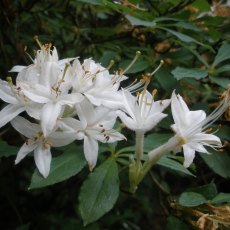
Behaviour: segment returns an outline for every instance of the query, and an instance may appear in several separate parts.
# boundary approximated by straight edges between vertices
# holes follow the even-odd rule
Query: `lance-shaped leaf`
[[[230,59],[230,44],[223,44],[218,51],[217,55],[216,56],[212,65],[214,67],[220,63],[228,59]]]
[[[106,213],[111,210],[115,203],[118,197],[119,193],[119,187],[118,168],[114,158],[110,158],[92,172],[88,179],[84,182],[80,192],[79,199],[79,203],[80,201],[79,207],[80,213],[84,222],[84,226],[98,219]]]

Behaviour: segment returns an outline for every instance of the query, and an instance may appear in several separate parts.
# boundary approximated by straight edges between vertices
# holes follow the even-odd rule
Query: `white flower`
[[[62,129],[72,133],[75,138],[79,140],[84,139],[84,151],[85,157],[89,165],[91,171],[95,166],[97,161],[98,151],[98,141],[105,143],[107,142],[111,143],[120,140],[125,139],[125,137],[121,134],[112,128],[116,120],[115,114],[105,107],[101,106],[95,108],[86,98],[84,101],[77,105],[76,104],[79,120],[72,118],[63,118],[58,121],[58,126]]]
[[[205,133],[204,129],[205,130],[223,114],[229,104],[229,99],[223,101],[223,103],[207,117],[203,110],[191,111],[188,108],[182,97],[180,95],[176,95],[173,91],[171,105],[172,113],[175,124],[172,125],[172,128],[177,135],[181,140],[180,146],[182,146],[184,154],[185,159],[184,164],[185,167],[189,167],[193,160],[195,156],[195,151],[208,154],[208,152],[204,146],[207,146],[213,148],[217,148],[222,147],[220,139],[216,136],[212,134]]]
[[[136,131],[145,133],[146,132],[150,130],[158,124],[163,118],[167,116],[167,115],[162,113],[163,110],[170,104],[170,100],[169,99],[157,101],[154,102],[154,99],[152,95],[146,90],[142,91],[137,97],[134,97],[130,92],[126,90],[122,90],[123,98],[122,103],[123,101],[124,111],[117,111],[117,113],[120,118],[125,125],[130,129]]]
[[[65,81],[66,77],[68,76],[67,67],[66,68],[61,75],[57,77],[57,81],[52,85],[47,85],[45,86],[41,84],[35,84],[33,85],[29,83],[25,82],[21,82],[20,85],[22,89],[24,94],[32,101],[38,103],[43,104],[40,114],[41,125],[44,135],[47,136],[54,129],[58,117],[61,116],[64,111],[66,105],[71,106],[82,101],[84,97],[79,93],[69,93],[70,87],[69,81]]]
[[[64,146],[70,143],[74,140],[72,133],[64,132],[55,132],[51,133],[49,137],[44,137],[41,128],[38,124],[32,123],[22,117],[19,116],[11,121],[12,126],[19,132],[27,138],[24,144],[20,149],[15,160],[15,164],[17,164],[28,154],[34,150],[34,157],[35,163],[39,171],[44,177],[48,176],[50,169],[51,158],[52,158],[50,150],[51,146],[57,147]]]
[[[28,98],[24,95],[20,87],[18,87],[9,82],[3,81],[0,78],[0,97],[1,99],[9,104],[3,108],[0,112],[0,127],[4,126],[6,124],[22,112],[26,110],[27,113],[31,116],[36,119],[40,116],[40,112],[41,106],[38,104],[33,102]]]
[[[78,92],[83,94],[89,99],[91,103],[97,106],[103,105],[109,108],[116,109],[122,104],[121,99],[122,101],[122,96],[118,90],[120,83],[123,80],[127,77],[116,74],[110,75],[108,69],[102,67],[99,63],[95,63],[92,59],[85,59],[83,63],[84,64],[80,64],[79,59],[75,59],[70,69],[70,75],[72,75],[72,80],[73,92]]]

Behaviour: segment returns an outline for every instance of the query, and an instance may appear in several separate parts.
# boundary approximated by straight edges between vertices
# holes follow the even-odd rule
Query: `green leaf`
[[[218,134],[218,137],[222,138],[220,139],[225,139],[230,141],[230,131],[229,126],[225,125],[223,125],[219,130],[217,134]]]
[[[145,151],[147,152],[155,148],[156,148],[161,145],[168,141],[173,135],[174,134],[168,133],[156,133],[148,135],[145,139],[144,146]]]
[[[217,205],[224,203],[230,203],[230,193],[219,193],[216,197],[212,199],[211,203]]]
[[[198,193],[202,195],[207,199],[210,200],[214,198],[217,194],[217,190],[216,185],[212,182],[209,184],[205,185],[194,188],[189,189],[188,192],[193,192]]]
[[[77,146],[72,147],[66,151],[60,156],[52,159],[50,171],[48,178],[43,178],[39,173],[36,169],[32,177],[31,183],[29,187],[29,189],[41,188],[47,186],[63,181],[79,173],[86,164],[86,162],[82,149]]]
[[[230,71],[230,65],[228,64],[223,66],[222,66],[216,69],[216,72],[219,73],[226,72]]]
[[[88,3],[94,5],[102,5],[103,6],[104,5],[102,1],[100,0],[78,0],[81,2]]]
[[[0,141],[0,157],[10,157],[8,156],[16,155],[19,150],[19,148],[17,147],[8,145],[6,142],[2,141]]]
[[[155,77],[162,87],[162,88],[168,92],[171,92],[178,87],[178,82],[168,70],[164,69],[160,69],[160,71],[159,69],[155,75]]]
[[[159,161],[158,160],[157,164],[165,167],[180,173],[195,177],[191,172],[178,162],[174,160],[167,157],[168,156],[164,156],[162,157],[161,157]]]
[[[198,206],[207,202],[206,198],[202,195],[198,193],[192,192],[184,192],[184,194],[183,192],[179,198],[179,204],[185,207],[193,207]]]
[[[92,172],[82,185],[79,197],[79,207],[80,213],[84,222],[84,226],[98,219],[106,213],[111,210],[115,203],[118,197],[119,193],[119,187],[118,168],[114,158],[110,158],[103,163],[103,164],[96,168],[94,172]]]
[[[212,81],[218,85],[226,89],[228,88],[228,84],[230,84],[230,79],[229,78],[219,77],[215,77],[211,76],[209,77],[211,81]]]
[[[230,44],[223,44],[218,51],[217,55],[216,56],[212,65],[214,67],[220,63],[228,59],[230,59]]]
[[[228,152],[216,152],[211,155],[204,154],[200,154],[200,155],[207,165],[216,173],[221,176],[225,178],[230,178],[230,156],[226,153]],[[210,151],[211,153],[211,150]]]
[[[142,20],[132,16],[128,15],[125,16],[133,26],[139,26],[152,27],[156,26],[156,23],[153,21],[148,21]]]
[[[196,8],[197,8],[201,11],[210,11],[211,10],[210,5],[207,0],[197,0],[191,5]]]
[[[176,79],[179,80],[183,78],[193,78],[197,80],[205,78],[208,74],[207,70],[198,69],[196,68],[190,69],[179,67],[177,67],[171,72]]]

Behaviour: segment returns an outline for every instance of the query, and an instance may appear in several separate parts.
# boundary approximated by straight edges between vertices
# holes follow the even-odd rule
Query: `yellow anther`
[[[152,96],[154,97],[157,93],[157,89],[154,89],[152,92]]]

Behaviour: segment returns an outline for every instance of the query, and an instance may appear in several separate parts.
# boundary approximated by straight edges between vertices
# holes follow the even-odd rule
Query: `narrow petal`
[[[191,148],[190,147],[189,145],[185,144],[184,146],[183,144],[184,158],[184,164],[183,164],[185,168],[188,168],[192,163],[194,159],[195,155],[195,150]]]
[[[58,103],[54,103],[50,102],[50,103],[45,104],[41,112],[41,124],[42,130],[44,134],[44,136],[46,136],[50,133],[51,133],[55,126],[57,121],[57,119],[61,112],[62,108],[62,106]]]
[[[22,89],[24,94],[30,99],[35,102],[40,103],[46,103],[50,101],[51,99],[51,89],[39,84],[31,85],[27,83],[23,82],[19,82],[20,86]]]
[[[147,117],[147,119],[145,120],[142,128],[146,131],[148,131],[154,128],[163,118],[167,117],[167,114],[164,114],[160,112]]]
[[[183,129],[183,127],[182,127],[185,115],[189,112],[189,110],[186,104],[183,99],[180,95],[176,95],[175,92],[173,92],[171,102],[171,108],[174,121],[179,130]]]
[[[121,111],[117,111],[116,113],[124,124],[130,129],[136,131],[134,130],[138,129],[137,124],[138,123],[134,121],[131,117],[127,116],[127,114]]]
[[[21,105],[17,105],[9,104],[0,111],[0,128],[2,127],[13,119],[19,114],[25,110],[25,108]]]
[[[8,71],[11,72],[19,72],[27,67],[25,66],[18,65],[14,66],[11,70]]]
[[[28,143],[24,143],[23,146],[22,146],[17,154],[17,156],[15,160],[15,164],[18,164],[21,160],[25,158],[25,156],[34,150],[37,146],[37,144],[33,144],[29,142]]]
[[[211,145],[220,146],[220,147],[222,146],[220,138],[212,134],[200,133],[199,133],[195,135],[190,139],[193,141],[199,142],[206,145]]]
[[[151,110],[150,114],[151,113],[162,112],[164,109],[168,107],[171,102],[171,99],[167,99],[163,100],[154,102],[153,103]]]
[[[97,161],[98,153],[98,142],[94,139],[90,137],[86,136],[84,138],[84,154],[89,166],[90,170],[92,170],[95,166]]]
[[[28,138],[33,138],[37,133],[41,131],[41,129],[39,125],[34,123],[29,122],[29,121],[24,118],[20,116],[17,116],[16,118],[11,121],[11,125],[20,133],[23,135]]]
[[[15,104],[19,103],[18,102],[18,101],[13,92],[12,91],[11,87],[9,86],[8,82],[4,81],[3,82],[0,78],[0,98],[4,101],[8,103]],[[12,87],[14,87],[13,85]]]
[[[54,132],[49,135],[48,140],[50,141],[51,145],[55,147],[59,147],[67,145],[71,143],[75,140],[79,138],[75,137],[77,136],[76,132],[72,133],[74,132]]]
[[[34,155],[35,163],[39,171],[42,175],[44,178],[48,177],[48,175],[50,170],[50,166],[52,155],[51,157],[50,147],[46,146],[45,148],[41,142],[34,151]]]

